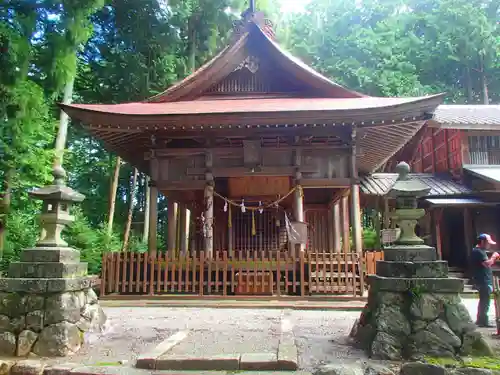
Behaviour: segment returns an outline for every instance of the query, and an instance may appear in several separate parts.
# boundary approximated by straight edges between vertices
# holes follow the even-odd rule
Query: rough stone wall
[[[31,352],[40,356],[65,356],[77,352],[80,348],[83,342],[85,332],[95,329],[101,329],[105,322],[106,318],[98,302],[97,296],[91,287],[77,291],[42,294],[31,294],[14,292],[8,293],[0,293],[0,355],[17,356],[26,356]]]
[[[475,353],[482,355],[493,355],[487,343],[475,327],[466,308],[462,303],[458,293],[420,293],[411,290],[404,292],[377,291],[369,293],[369,299],[360,317],[354,326],[351,335],[356,346],[369,352],[372,358],[379,359],[399,360],[403,358],[420,359],[425,356],[442,357],[453,357],[457,355],[467,355]]]

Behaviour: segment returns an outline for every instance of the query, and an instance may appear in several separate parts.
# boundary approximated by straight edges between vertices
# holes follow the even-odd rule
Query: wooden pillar
[[[468,261],[470,260],[471,252],[472,247],[474,246],[473,241],[472,225],[473,226],[470,210],[470,208],[465,206],[463,214],[464,222],[464,239],[467,253],[467,257]]]
[[[196,248],[197,243],[196,240],[197,235],[196,228],[196,223],[197,211],[194,207],[190,212],[191,213],[190,218],[190,239],[189,237],[190,243],[190,249],[189,249],[191,256],[195,256],[196,255],[198,250],[200,250]]]
[[[362,238],[363,234],[362,232],[361,213],[359,187],[358,183],[351,186],[351,208],[353,220],[352,226],[352,230],[354,250],[358,253],[362,253],[363,242]]]
[[[228,229],[227,227],[228,233],[228,237],[227,235],[228,241],[227,249],[228,251],[228,255],[231,256],[233,255],[233,230],[232,221],[230,224],[229,220],[233,221],[232,220],[232,217],[228,217],[228,225],[227,223]],[[228,214],[229,216],[229,211]]]
[[[333,208],[333,221],[334,243],[334,252],[338,254],[341,250],[342,227],[341,224],[341,215],[340,200],[339,200],[334,203]]]
[[[442,208],[438,208],[433,210],[435,226],[436,244],[436,248],[439,261],[443,259],[442,254],[442,239],[441,234],[442,212]]]
[[[150,190],[149,188],[150,196],[149,224],[148,249],[150,256],[156,256],[157,250],[157,233],[158,211],[158,189],[154,184],[150,184]]]
[[[327,219],[327,226],[328,230],[327,234],[328,240],[328,252],[333,253],[334,251],[335,232],[334,229],[333,208],[330,204],[328,208]]]
[[[213,257],[213,220],[214,210],[213,208],[214,188],[211,184],[207,184],[204,191],[205,205],[205,215],[204,232],[205,256],[208,257]]]
[[[356,130],[353,128],[352,137],[351,169],[351,178],[352,182],[351,187],[351,210],[353,223],[352,224],[352,231],[354,250],[358,253],[362,253],[362,249],[363,245],[362,238],[363,234],[362,232],[361,213],[360,198],[358,178],[358,171],[356,161]]]
[[[179,207],[179,244],[178,246],[181,254],[185,255],[187,252],[189,244],[189,211],[185,205],[182,203]]]
[[[168,244],[167,249],[171,254],[175,254],[176,246],[177,222],[178,208],[178,204],[172,200],[173,199],[168,198],[167,207],[167,214],[168,216],[167,220],[168,238]]]
[[[341,198],[341,209],[342,231],[342,246],[344,254],[350,252],[350,224],[349,215],[350,217],[349,210],[349,198],[347,195]]]

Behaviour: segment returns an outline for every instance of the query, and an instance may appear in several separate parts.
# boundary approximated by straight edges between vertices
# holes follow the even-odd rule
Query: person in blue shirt
[[[491,267],[492,267],[500,256],[496,251],[491,257],[488,257],[487,252],[491,247],[492,245],[496,245],[489,234],[480,234],[477,238],[477,245],[473,248],[471,256],[471,263],[472,267],[474,284],[479,293],[479,299],[476,325],[483,327],[490,327],[488,320],[488,313],[490,305],[490,296],[493,291],[493,280]]]

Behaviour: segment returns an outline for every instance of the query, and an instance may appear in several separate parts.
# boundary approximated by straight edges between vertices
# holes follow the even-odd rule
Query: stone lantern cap
[[[46,186],[35,190],[29,193],[33,197],[45,201],[73,202],[77,203],[83,201],[85,198],[85,196],[69,187],[64,184],[64,180],[66,176],[66,174],[63,168],[56,166],[53,170],[54,182],[52,185]]]
[[[391,190],[389,191],[388,196],[394,198],[417,198],[425,196],[430,192],[431,188],[424,183],[418,180],[409,179],[410,167],[407,162],[400,162],[396,167],[396,172],[398,173],[398,177]]]

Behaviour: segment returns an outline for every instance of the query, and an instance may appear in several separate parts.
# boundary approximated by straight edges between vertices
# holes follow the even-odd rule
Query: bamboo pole
[[[137,182],[138,169],[134,168],[132,183],[132,185],[130,193],[130,201],[127,219],[124,235],[124,240],[123,242],[122,251],[127,251],[128,244],[130,235],[133,212],[135,193]]]
[[[114,216],[115,212],[116,198],[118,183],[121,164],[121,158],[118,156],[116,159],[116,163],[113,176],[112,183],[110,189],[110,204],[109,209],[108,222],[107,231],[108,237],[111,237],[113,228]]]

